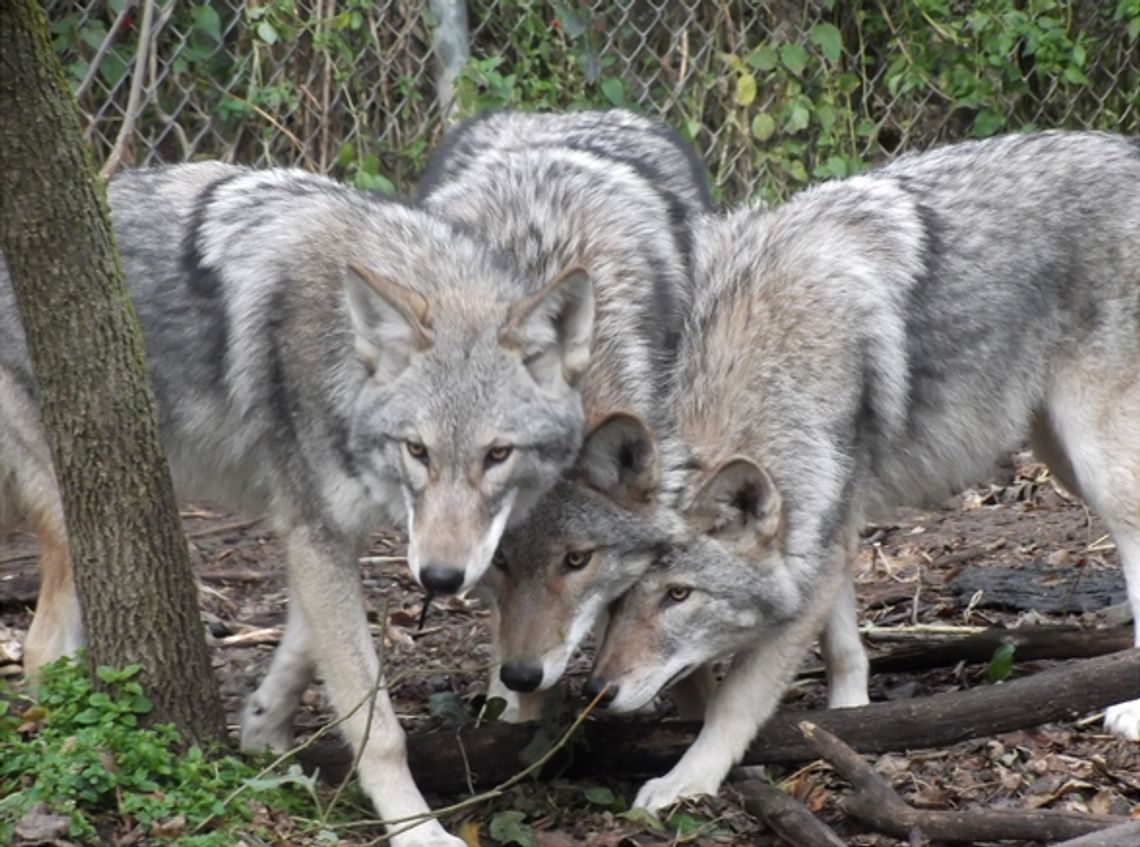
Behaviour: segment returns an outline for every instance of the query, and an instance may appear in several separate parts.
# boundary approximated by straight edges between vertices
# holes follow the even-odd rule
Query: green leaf
[[[751,104],[755,100],[757,92],[757,85],[755,77],[750,73],[744,73],[737,77],[735,91],[735,102],[740,106],[745,107]]]
[[[497,812],[491,819],[489,826],[489,835],[502,845],[517,845],[517,847],[538,847],[532,828],[524,822],[525,813],[513,810]]]
[[[458,727],[471,723],[473,719],[464,702],[456,693],[448,691],[432,693],[428,699],[428,710],[432,716],[440,719],[447,725]],[[390,185],[390,181],[384,180]]]
[[[681,811],[670,816],[665,822],[665,827],[683,837],[693,836],[701,832],[709,823],[705,818],[687,812]]]
[[[382,175],[373,173],[369,173],[362,170],[355,177],[353,181],[357,188],[389,195],[395,194],[396,189],[393,183],[386,177]]]
[[[986,677],[990,684],[1006,680],[1011,676],[1013,668],[1013,661],[1016,647],[1013,643],[1008,642],[1001,645],[995,650],[991,659],[986,668]]]
[[[745,62],[749,65],[758,70],[765,71],[772,71],[777,65],[779,60],[778,55],[775,49],[768,45],[764,45],[755,49],[746,57]]]
[[[264,776],[251,778],[244,780],[250,789],[263,792],[268,790],[285,786],[299,786],[310,792],[316,791],[316,775],[305,775],[299,765],[291,765],[284,774],[268,774]]]
[[[193,7],[192,14],[195,28],[207,35],[215,42],[222,42],[220,18],[217,11],[211,6],[203,4]]]
[[[86,725],[98,723],[103,713],[98,710],[93,708],[88,708],[76,713],[72,720],[76,723]]]
[[[338,150],[336,161],[337,166],[341,168],[346,168],[353,160],[355,156],[355,149],[351,142],[347,142],[342,143]]]
[[[976,137],[989,137],[1002,130],[1006,124],[1006,116],[994,109],[986,109],[979,113],[974,120],[971,130],[972,135]]]
[[[620,106],[624,104],[624,86],[622,80],[617,77],[609,77],[602,81],[600,87],[602,92],[613,106]]]
[[[1091,82],[1085,74],[1076,66],[1071,66],[1066,68],[1062,74],[1062,78],[1067,82],[1077,85],[1091,85]]]
[[[484,704],[481,720],[485,723],[489,723],[499,720],[505,711],[508,704],[506,699],[502,697],[489,697]]]
[[[269,45],[275,44],[278,40],[278,33],[272,24],[268,20],[263,20],[257,26],[256,31],[259,38],[265,43]]]
[[[590,803],[608,808],[615,804],[616,797],[611,789],[603,786],[596,786],[585,789],[584,794],[586,800]]]
[[[780,58],[783,65],[794,74],[798,75],[802,73],[807,63],[807,54],[805,49],[801,45],[795,44],[787,44],[780,49]]]
[[[834,24],[823,22],[812,27],[809,33],[809,40],[818,47],[828,61],[834,64],[839,60],[843,48],[841,32]]]
[[[664,831],[665,827],[657,816],[645,809],[641,808],[634,808],[616,815],[616,816],[623,819],[639,823],[651,829],[659,832]]]
[[[730,69],[738,74],[745,72],[744,62],[737,55],[730,53],[721,53],[719,57],[729,65]]]
[[[806,97],[800,96],[791,101],[785,109],[784,128],[790,133],[797,133],[807,128],[810,122],[810,102]]]
[[[829,103],[821,103],[816,108],[816,117],[820,127],[825,133],[829,133],[836,123],[838,115],[836,107]]]
[[[753,135],[760,141],[766,141],[772,137],[776,129],[776,122],[770,114],[766,113],[759,113],[753,119],[751,123],[751,130]]]

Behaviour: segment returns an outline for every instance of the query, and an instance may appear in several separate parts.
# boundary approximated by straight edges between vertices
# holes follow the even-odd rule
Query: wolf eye
[[[506,571],[508,562],[506,556],[502,551],[497,549],[492,557],[492,565],[501,570]]]
[[[422,443],[410,440],[404,442],[406,450],[410,456],[427,465],[428,457],[428,453],[427,449]]]
[[[692,588],[688,586],[675,585],[670,587],[667,591],[667,595],[670,600],[676,603],[680,603],[688,599],[692,592]]]
[[[511,454],[514,449],[510,446],[497,446],[489,449],[485,456],[485,467],[487,467],[504,462]]]
[[[564,558],[564,563],[565,567],[571,570],[577,570],[583,568],[589,563],[593,556],[594,551],[590,550],[584,551],[572,551],[567,553]]]

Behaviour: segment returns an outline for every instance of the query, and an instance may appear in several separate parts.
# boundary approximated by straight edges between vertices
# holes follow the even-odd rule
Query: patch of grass
[[[326,843],[337,819],[323,809],[313,780],[295,768],[267,776],[245,760],[223,751],[185,745],[173,725],[141,726],[141,719],[152,707],[136,679],[138,667],[97,669],[104,690],[96,690],[81,663],[65,659],[44,668],[42,683],[28,700],[16,698],[10,690],[0,690],[0,798],[0,843],[11,843],[18,823],[35,807],[56,819],[63,835],[80,843],[103,843],[108,833],[141,832],[141,844],[159,841],[180,847],[223,847],[250,835],[253,842]],[[242,786],[251,788],[231,803],[224,801]]]

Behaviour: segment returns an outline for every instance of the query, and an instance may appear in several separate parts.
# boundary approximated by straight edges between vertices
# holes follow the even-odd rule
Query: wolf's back
[[[593,277],[598,306],[593,348],[583,396],[592,423],[614,410],[627,409],[642,415],[652,426],[664,423],[660,399],[669,381],[680,325],[691,301],[692,223],[711,208],[704,173],[691,150],[666,126],[622,110],[555,115],[502,112],[485,116],[456,128],[432,159],[418,191],[422,206],[511,255],[536,287],[571,264],[582,264]]]
[[[668,125],[624,109],[560,113],[524,113],[512,111],[487,112],[462,124],[449,132],[429,163],[418,184],[417,194],[421,201],[443,184],[461,175],[481,155],[493,150],[503,151],[558,148],[577,150],[632,167],[665,198],[675,222],[690,220],[693,215],[713,208],[707,169],[694,150]]]

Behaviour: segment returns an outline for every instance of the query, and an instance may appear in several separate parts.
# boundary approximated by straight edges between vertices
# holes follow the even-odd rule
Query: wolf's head
[[[649,567],[657,553],[671,541],[671,515],[653,501],[660,477],[660,458],[655,438],[640,418],[620,412],[600,423],[586,438],[577,466],[542,499],[521,525],[508,531],[501,541],[488,582],[497,607],[502,679],[506,687],[523,692],[549,688],[561,677],[575,648],[600,618],[611,601],[628,589]]]
[[[616,711],[632,711],[648,703],[657,693],[704,664],[754,644],[766,628],[786,621],[795,609],[797,592],[784,566],[782,546],[785,525],[781,497],[768,473],[750,459],[739,457],[722,464],[696,494],[684,513],[687,537],[673,544],[611,609],[610,620],[587,691],[599,691],[609,682],[606,705]]]
[[[594,316],[593,284],[584,270],[570,269],[531,294],[510,300],[508,293],[477,288],[447,292],[432,299],[357,263],[348,271],[348,303],[358,351],[371,373],[355,403],[351,449],[379,490],[397,498],[405,508],[409,537],[408,560],[414,577],[431,592],[452,593],[472,586],[486,572],[505,526],[525,513],[556,481],[578,453],[584,424],[580,384],[589,359]]]

